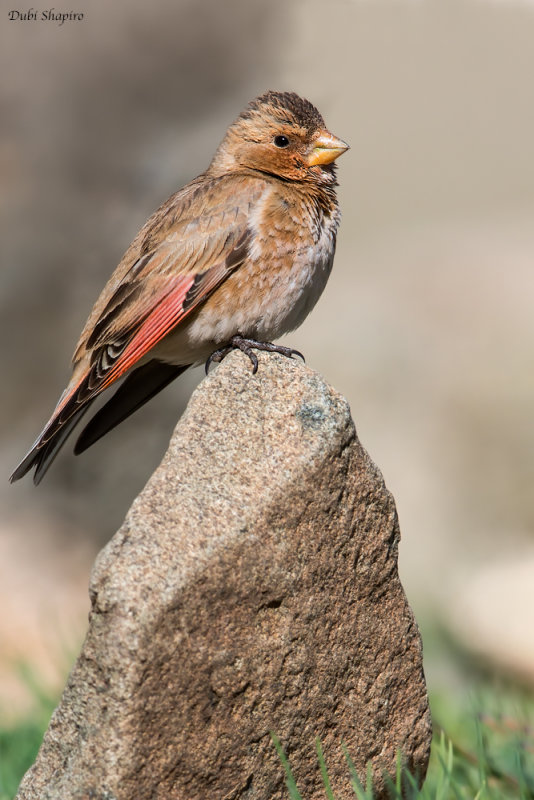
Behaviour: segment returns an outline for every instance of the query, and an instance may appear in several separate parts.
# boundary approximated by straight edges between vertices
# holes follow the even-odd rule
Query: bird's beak
[[[349,149],[349,145],[326,130],[322,130],[314,139],[312,143],[312,148],[307,158],[307,162],[308,166],[312,166],[325,164],[329,164]]]

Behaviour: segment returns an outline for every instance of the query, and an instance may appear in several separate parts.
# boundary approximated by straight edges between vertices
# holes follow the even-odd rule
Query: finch
[[[311,103],[294,93],[269,91],[250,102],[227,131],[207,170],[168,199],[147,221],[126,252],[92,310],[74,352],[72,378],[40,436],[10,477],[16,482],[35,466],[34,483],[38,485],[60,448],[96,397],[122,378],[118,390],[88,423],[77,440],[74,453],[81,453],[195,363],[219,361],[234,347],[245,352],[257,370],[256,349],[280,352],[290,357],[298,352],[271,342],[301,324],[321,295],[331,271],[340,216],[336,193],[335,161],[349,146],[328,131],[321,115]]]

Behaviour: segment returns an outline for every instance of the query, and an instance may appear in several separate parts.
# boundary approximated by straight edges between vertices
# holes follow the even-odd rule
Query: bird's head
[[[216,153],[209,170],[218,174],[247,168],[291,181],[310,181],[331,183],[334,179],[334,160],[348,149],[348,145],[328,131],[321,115],[311,103],[294,93],[269,91],[251,102],[230,127]]]

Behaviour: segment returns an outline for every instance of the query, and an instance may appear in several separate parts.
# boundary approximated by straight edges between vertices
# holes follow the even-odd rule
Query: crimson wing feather
[[[152,250],[135,256],[135,249],[142,246],[142,239],[135,242],[125,256],[132,262],[127,268],[119,264],[120,279],[115,283],[111,280],[96,305],[85,327],[75,353],[73,378],[61,398],[51,418],[31,449],[11,476],[12,481],[17,480],[36,464],[36,478],[41,478],[69,433],[95,397],[128,373],[172,330],[182,323],[246,258],[251,236],[247,227],[248,211],[258,192],[249,192],[246,203],[239,203],[239,198],[227,192],[210,217],[179,219],[176,210],[171,227],[163,231],[163,239]],[[193,209],[189,203],[188,211],[191,216]]]

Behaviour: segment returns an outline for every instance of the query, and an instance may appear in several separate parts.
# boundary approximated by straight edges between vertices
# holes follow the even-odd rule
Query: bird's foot
[[[239,335],[234,335],[225,346],[214,351],[209,357],[206,362],[205,369],[207,374],[212,361],[220,363],[226,356],[230,352],[236,348],[248,356],[253,365],[252,374],[256,374],[258,367],[258,360],[256,355],[253,350],[258,350],[279,353],[290,358],[296,355],[305,361],[304,356],[297,350],[279,345],[269,342],[263,342],[243,337]]]

